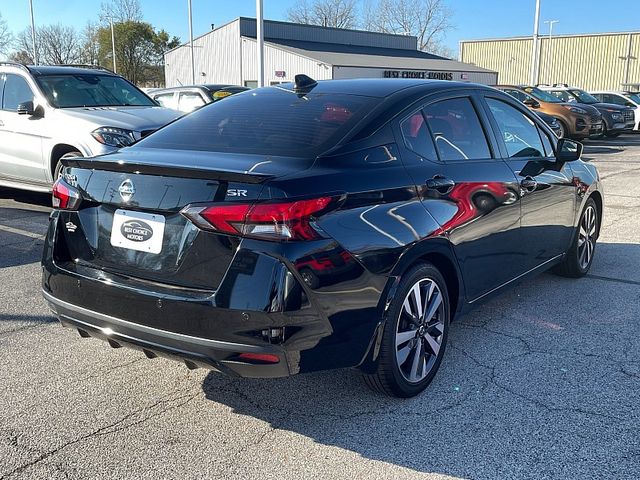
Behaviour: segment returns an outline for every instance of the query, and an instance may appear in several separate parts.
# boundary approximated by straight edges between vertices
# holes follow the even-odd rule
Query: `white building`
[[[265,53],[265,84],[274,84],[293,81],[295,74],[305,74],[317,80],[370,77],[385,78],[417,78],[442,79],[490,84],[497,84],[497,72],[419,51],[416,37],[332,28],[273,21],[264,21]],[[255,19],[241,17],[194,39],[194,48],[196,83],[245,85],[251,87],[257,86],[257,68],[256,23]],[[187,43],[165,53],[165,79],[167,87],[191,84],[192,77],[190,48]]]

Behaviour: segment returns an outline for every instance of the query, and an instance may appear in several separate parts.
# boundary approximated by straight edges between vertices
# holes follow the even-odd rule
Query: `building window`
[[[250,88],[256,88],[258,87],[258,83],[257,80],[246,80],[248,81],[244,81],[244,86]]]

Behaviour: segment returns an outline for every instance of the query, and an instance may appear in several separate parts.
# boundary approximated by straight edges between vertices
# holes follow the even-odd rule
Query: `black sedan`
[[[604,205],[596,167],[580,160],[582,145],[567,139],[558,139],[538,117],[508,95],[484,86],[442,81],[402,80],[352,80],[317,82],[299,75],[295,84],[255,90],[202,108],[115,154],[101,157],[66,159],[64,173],[54,186],[54,206],[43,255],[43,294],[62,323],[83,335],[104,339],[113,347],[135,347],[151,358],[161,355],[183,361],[188,368],[205,367],[241,377],[278,377],[332,368],[356,367],[373,389],[402,398],[417,395],[431,382],[444,356],[451,319],[527,277],[552,268],[559,274],[579,278],[591,268]]]

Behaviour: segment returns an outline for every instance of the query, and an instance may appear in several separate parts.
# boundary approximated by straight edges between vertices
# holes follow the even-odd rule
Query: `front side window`
[[[196,92],[180,92],[179,97],[178,106],[178,110],[185,112],[190,112],[200,107],[206,103],[201,96],[201,95]]]
[[[598,103],[598,101],[595,97],[583,90],[577,89],[573,89],[569,91],[577,100],[580,103],[587,104],[591,104]]]
[[[425,119],[421,111],[418,111],[402,122],[401,123],[401,129],[405,146],[412,151],[424,158],[432,160],[437,160],[437,156],[434,144],[425,121]]]
[[[470,98],[455,98],[434,103],[425,107],[424,112],[434,137],[438,153],[442,161],[452,161],[476,159],[485,159],[492,158],[484,131]]]
[[[122,78],[114,75],[92,74],[53,74],[37,76],[36,79],[51,104],[57,108],[113,106],[155,106],[156,104],[140,90]]]
[[[5,78],[4,93],[2,103],[2,110],[16,111],[19,104],[30,101],[33,101],[34,95],[26,80],[21,76],[13,74],[7,74]]]
[[[278,156],[314,156],[333,146],[360,120],[368,113],[378,100],[370,97],[342,94],[314,94],[298,95],[290,90],[257,90],[227,97],[224,101],[215,102],[184,117],[142,140],[131,148],[141,147],[178,150],[190,150],[273,155]]]
[[[510,90],[504,90],[505,92],[513,97],[518,100],[522,102],[525,100],[527,96],[522,92],[518,90],[508,89]]]
[[[558,91],[551,91],[550,93],[560,101],[565,102],[571,102],[576,103],[576,98],[570,94],[566,91],[556,90]]]
[[[545,151],[535,122],[522,112],[508,104],[499,100],[487,98],[486,101],[496,121],[508,153],[509,158],[528,157],[545,157]]]
[[[562,101],[553,95],[536,87],[523,87],[523,91],[532,96],[537,100],[544,102],[551,103],[559,103]]]

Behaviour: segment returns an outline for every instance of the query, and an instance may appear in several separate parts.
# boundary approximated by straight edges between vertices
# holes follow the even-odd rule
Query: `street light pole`
[[[256,0],[256,18],[257,28],[256,32],[258,68],[258,87],[264,87],[264,29],[263,6],[263,0]]]
[[[539,24],[540,4],[540,0],[536,0],[536,5],[534,23],[533,44],[532,48],[531,63],[530,84],[534,86],[538,83],[539,73]]]
[[[113,19],[113,17],[109,17],[111,31],[112,49],[112,60],[113,72],[117,74],[116,61],[115,38]]]
[[[188,0],[188,11],[189,27],[190,49],[191,65],[192,81],[192,85],[195,85],[195,64],[194,49],[193,38],[192,15],[192,0]]]
[[[548,20],[543,23],[549,24],[548,48],[547,49],[547,62],[546,60],[547,68],[546,67],[549,84],[551,84],[552,71],[551,70],[552,65],[551,52],[551,45],[553,26],[554,24],[559,22],[559,20]]]
[[[33,57],[34,65],[38,65],[37,53],[36,42],[36,36],[34,16],[33,9],[33,0],[29,0],[30,8],[30,12],[32,35]]]

